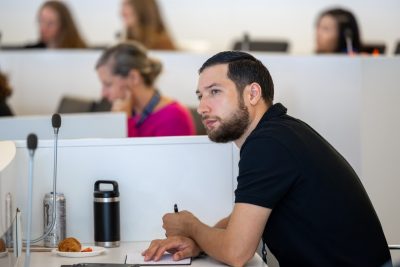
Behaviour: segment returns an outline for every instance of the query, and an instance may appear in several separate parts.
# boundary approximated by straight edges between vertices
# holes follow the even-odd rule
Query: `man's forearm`
[[[167,214],[163,216],[163,228],[166,229],[166,234],[170,236],[183,236],[191,238],[200,248],[210,256],[227,264],[234,266],[242,266],[253,257],[265,226],[271,210],[266,208],[244,203],[236,203],[230,216],[218,222],[215,227],[211,227],[203,223],[188,211],[184,211],[177,213]]]
[[[230,216],[218,222],[213,228],[208,226],[198,220],[193,222],[190,233],[190,237],[196,242],[201,249],[203,251],[213,258],[232,266],[238,266],[243,264],[239,262],[241,258],[240,251],[241,251],[240,247],[236,247],[237,241],[231,236],[230,236],[226,229]]]
[[[230,216],[229,216],[225,218],[220,220],[221,221],[217,222],[218,223],[214,225],[214,228],[226,229],[229,222]]]

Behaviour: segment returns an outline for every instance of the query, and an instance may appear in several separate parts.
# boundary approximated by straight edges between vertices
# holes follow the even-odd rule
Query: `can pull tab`
[[[118,184],[116,181],[110,180],[99,180],[95,182],[94,187],[94,191],[97,192],[101,191],[100,189],[100,185],[103,184],[111,184],[113,186],[113,190],[112,191],[116,193],[120,192],[119,191]]]

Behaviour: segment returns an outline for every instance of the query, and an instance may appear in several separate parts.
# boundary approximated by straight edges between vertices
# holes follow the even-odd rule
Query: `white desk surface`
[[[106,252],[99,256],[82,258],[73,258],[61,257],[51,253],[52,252],[31,252],[31,260],[30,267],[59,267],[62,265],[70,265],[80,263],[124,263],[126,254],[135,251],[140,252],[147,248],[150,242],[145,242],[122,242],[120,247],[116,248],[110,248],[106,249]],[[209,257],[200,257],[192,260],[191,266],[197,267],[227,266],[220,262],[216,261]],[[247,264],[248,267],[266,267],[260,256],[257,253]],[[10,260],[5,257],[0,259],[0,266],[7,265]],[[19,260],[17,267],[23,267],[23,260]]]

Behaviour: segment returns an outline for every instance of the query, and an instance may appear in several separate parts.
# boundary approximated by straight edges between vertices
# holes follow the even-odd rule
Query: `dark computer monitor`
[[[246,50],[250,51],[269,52],[286,52],[288,51],[289,43],[285,41],[265,40],[251,40],[247,42],[243,41],[237,41],[234,43],[233,50]]]
[[[368,44],[363,44],[360,52],[363,53],[373,54],[376,50],[377,52],[378,50],[379,54],[384,54],[386,50],[386,45],[384,44],[378,44],[366,43]]]

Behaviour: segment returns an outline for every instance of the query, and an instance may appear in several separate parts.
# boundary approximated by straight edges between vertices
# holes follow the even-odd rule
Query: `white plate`
[[[83,257],[90,257],[99,255],[106,251],[107,250],[103,247],[93,246],[89,246],[85,247],[82,247],[82,250],[88,248],[88,247],[92,248],[92,252],[59,252],[57,248],[52,250],[52,253],[59,255],[57,256],[68,257],[78,258]]]
[[[8,250],[4,250],[6,251],[0,252],[0,258],[4,257],[8,255]]]

